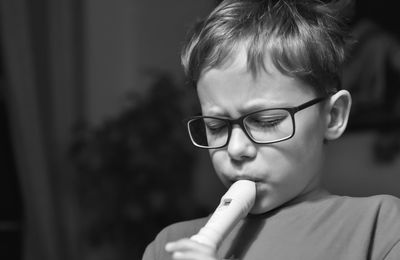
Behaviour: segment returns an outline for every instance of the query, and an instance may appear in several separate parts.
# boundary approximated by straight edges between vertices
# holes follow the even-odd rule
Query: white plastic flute
[[[217,248],[220,243],[239,221],[247,215],[251,209],[255,201],[256,193],[256,187],[254,182],[247,180],[240,180],[231,185],[231,186],[227,192],[222,197],[220,203],[204,227],[201,228],[198,233],[192,236],[191,239],[214,248]]]

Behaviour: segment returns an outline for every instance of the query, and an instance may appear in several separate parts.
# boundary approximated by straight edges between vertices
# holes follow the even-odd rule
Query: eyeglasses
[[[232,119],[210,116],[197,116],[189,118],[186,122],[189,135],[191,140],[194,145],[200,148],[211,149],[222,148],[228,144],[231,136],[233,125],[238,124],[249,139],[258,144],[268,144],[275,143],[287,140],[293,137],[295,133],[295,122],[294,115],[298,112],[322,101],[327,97],[319,97],[311,100],[296,107],[276,108],[265,109],[249,113],[236,119]]]

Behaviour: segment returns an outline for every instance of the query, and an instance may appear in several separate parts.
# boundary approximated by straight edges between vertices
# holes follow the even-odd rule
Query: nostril
[[[242,164],[241,161],[242,160],[236,160],[238,159],[231,158],[231,164],[234,166],[238,166]]]
[[[241,168],[246,160],[245,158],[241,160],[233,159],[231,159],[231,165],[236,169],[241,169]]]

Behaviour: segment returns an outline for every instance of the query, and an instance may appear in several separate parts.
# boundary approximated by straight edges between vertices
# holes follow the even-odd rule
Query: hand
[[[177,260],[217,260],[216,250],[213,248],[206,245],[201,244],[197,242],[187,238],[173,242],[167,243],[165,247],[166,251],[172,254],[172,259]]]

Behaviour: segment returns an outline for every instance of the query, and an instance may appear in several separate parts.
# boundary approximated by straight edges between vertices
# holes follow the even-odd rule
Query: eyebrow
[[[294,107],[297,105],[289,104],[286,102],[279,102],[273,103],[269,102],[268,104],[261,102],[255,102],[251,104],[249,104],[238,110],[241,116],[242,115],[249,114],[256,111],[267,109],[282,108],[290,107]],[[210,109],[209,113],[206,114],[200,113],[200,115],[207,116],[223,118],[229,119],[233,118],[237,118],[231,116],[225,111],[221,110],[218,108],[213,108],[215,109]]]
[[[200,115],[206,116],[223,117],[230,117],[227,114],[227,112],[217,107],[213,107],[207,111],[207,114],[204,114],[202,110],[200,111]]]
[[[270,103],[272,102],[265,103],[265,102],[256,101],[247,105],[240,109],[239,110],[240,113],[242,114],[251,113],[251,112],[265,109],[269,109],[287,107],[291,107],[296,105],[290,104],[287,102],[280,102],[282,101],[274,102]]]

